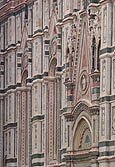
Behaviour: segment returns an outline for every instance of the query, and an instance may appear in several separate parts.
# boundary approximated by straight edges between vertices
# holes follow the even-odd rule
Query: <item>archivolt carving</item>
[[[75,108],[73,111],[74,118],[74,122],[80,114],[81,112],[86,111],[90,116],[90,110],[88,106],[89,105],[84,104],[86,103],[80,102],[79,103]]]

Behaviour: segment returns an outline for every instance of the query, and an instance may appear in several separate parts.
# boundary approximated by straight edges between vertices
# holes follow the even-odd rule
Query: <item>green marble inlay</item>
[[[100,93],[100,88],[93,88],[92,90],[92,94],[95,94]]]
[[[32,159],[39,158],[44,158],[44,153],[40,154],[34,154],[32,155]]]
[[[44,166],[44,162],[35,162],[37,163],[33,163],[32,166],[32,167],[37,166]]]

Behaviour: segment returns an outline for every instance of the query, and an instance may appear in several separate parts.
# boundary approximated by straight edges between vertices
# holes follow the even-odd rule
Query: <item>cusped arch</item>
[[[55,76],[56,67],[57,63],[57,58],[55,57],[53,57],[50,62],[49,69],[49,75],[51,76]]]
[[[26,80],[28,76],[28,71],[26,70],[24,70],[22,74],[22,77],[21,82],[22,86],[26,86]]]
[[[73,111],[74,116],[73,129],[73,150],[77,151],[82,150],[89,149],[91,147],[92,139],[92,129],[91,116],[89,107],[91,106],[90,104],[85,101],[84,103],[80,101],[81,102],[78,102],[74,110]]]

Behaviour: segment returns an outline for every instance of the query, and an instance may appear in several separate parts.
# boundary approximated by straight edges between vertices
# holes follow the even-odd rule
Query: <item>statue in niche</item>
[[[85,75],[82,75],[81,80],[81,88],[83,92],[86,88],[87,86],[87,80]]]

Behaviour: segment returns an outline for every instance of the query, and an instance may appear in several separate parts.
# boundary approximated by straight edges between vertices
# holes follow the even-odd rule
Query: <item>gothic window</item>
[[[8,97],[6,97],[6,123],[8,120]]]
[[[63,119],[61,119],[61,144],[63,147]]]
[[[38,16],[39,18],[38,13],[38,1],[36,4],[36,28],[38,25]]]
[[[33,29],[33,10],[31,9],[29,9],[29,33],[32,34],[33,32],[32,33]]]
[[[57,59],[55,58],[53,58],[50,65],[49,76],[52,76],[54,79],[51,81],[49,81],[48,86],[48,92],[49,98],[48,107],[49,123],[48,121],[49,131],[48,135],[49,137],[49,150],[50,148],[49,155],[49,159],[52,160],[56,158],[57,156],[57,97],[56,99],[57,84],[55,76],[57,61]],[[54,145],[52,144],[54,143]],[[52,146],[53,145],[53,148]]]
[[[11,101],[12,103],[11,99],[11,95],[9,95],[9,120],[11,120],[11,105],[12,107]]]
[[[104,136],[105,134],[105,109],[106,108],[102,107],[101,112],[101,135]]]
[[[99,55],[101,44],[101,40],[99,40],[97,53],[97,68],[98,72],[100,69],[100,60],[99,56],[101,55]]]
[[[26,88],[26,80],[28,76],[28,72],[26,71],[24,71],[22,79],[22,86],[25,86]]]
[[[37,149],[37,139],[38,141],[37,136],[37,124],[33,127],[35,127],[35,149]]]
[[[5,135],[5,149],[7,155],[7,132]]]
[[[2,27],[3,29],[3,49],[5,49],[5,25],[4,23]]]
[[[9,59],[9,81],[11,84],[12,80],[12,56],[10,54]]]
[[[19,130],[20,132],[18,133],[22,134],[20,136],[21,143],[20,144],[21,152],[20,156],[21,162],[20,161],[22,167],[23,165],[24,167],[25,162],[26,164],[27,156],[27,151],[24,150],[27,150],[28,146],[27,148],[28,142],[27,134],[28,132],[28,112],[27,103],[28,95],[26,90],[27,82],[28,72],[27,70],[23,70],[22,77],[22,87],[24,88],[21,92],[21,102],[19,114],[20,123],[19,126]]]
[[[70,126],[68,124],[67,129],[67,133],[68,137],[67,138],[67,143],[69,144],[67,144],[69,148],[70,142]]]
[[[95,119],[93,119],[93,142],[95,142]]]
[[[7,47],[8,44],[8,22],[6,22],[5,29],[5,43]]]
[[[96,40],[94,36],[93,35],[92,44],[92,73],[95,69],[95,65],[96,53]]]
[[[16,18],[16,42],[19,42],[21,39],[21,20],[20,15],[17,15]],[[10,26],[10,31],[12,31],[12,26]]]
[[[11,34],[12,36],[11,29],[12,29],[11,24],[11,17],[9,20],[9,41],[11,41]],[[18,33],[19,33],[19,32],[18,31]]]
[[[66,122],[64,118],[64,141],[66,144],[67,140],[67,131]]]
[[[25,19],[28,19],[28,6],[29,5],[25,4]]]
[[[35,71],[37,71],[38,67],[38,56],[37,58],[38,54],[38,42],[36,42],[35,45],[35,57],[36,55],[35,60]]]
[[[11,154],[11,132],[9,132],[9,154]]]
[[[15,131],[15,155],[17,155],[17,128]]]
[[[105,85],[106,81],[105,83],[106,75],[106,70],[105,63],[104,61],[102,68],[102,90],[104,93],[105,89]]]
[[[34,89],[35,93],[34,91],[35,99],[35,103],[34,101],[35,105],[35,112],[37,112],[37,102],[38,104],[37,99],[38,99],[37,94],[38,90],[37,92],[37,86],[35,86],[35,91]]]
[[[70,52],[69,47],[67,47],[66,54],[66,62],[69,62],[69,56]]]
[[[42,142],[43,140],[42,144],[42,148],[43,152],[45,148],[45,138],[44,140],[45,134],[44,136],[45,132],[45,127],[43,122],[42,127]]]
[[[8,83],[8,59],[6,59],[6,67],[5,65],[6,69],[6,86]]]

